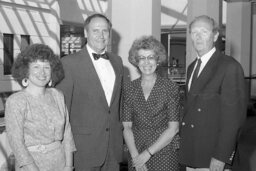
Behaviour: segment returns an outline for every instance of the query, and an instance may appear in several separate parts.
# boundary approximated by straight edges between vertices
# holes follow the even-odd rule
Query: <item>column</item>
[[[232,56],[237,60],[240,62],[243,67],[245,73],[245,77],[250,75],[250,63],[251,41],[251,2],[248,2],[248,0],[230,0],[227,4],[227,13],[226,34],[226,38],[225,53],[228,55]]]
[[[139,77],[139,72],[138,74],[137,69],[128,62],[128,53],[133,41],[137,38],[143,35],[152,35],[156,37],[156,38],[160,40],[161,24],[161,1],[157,0],[109,0],[109,9],[108,14],[111,19],[113,26],[112,39],[112,43],[111,47],[112,51],[122,57],[125,68],[125,79],[133,80]]]
[[[196,55],[196,53],[192,45],[188,28],[189,24],[196,16],[203,15],[207,15],[211,17],[220,25],[221,25],[222,21],[222,0],[188,0],[188,4],[187,21],[187,35],[186,48],[187,52],[186,57],[186,66],[187,66],[195,59]]]
[[[227,15],[226,32],[226,36],[225,53],[228,55],[233,56],[236,60],[240,62],[244,70],[244,73],[246,77],[250,76],[251,74],[251,33],[251,2],[248,2],[248,0],[229,0],[227,3]],[[251,81],[250,79],[246,79],[246,89],[248,93],[248,97],[250,97],[251,87]]]
[[[256,76],[256,47],[255,49],[256,45],[256,2],[252,4],[252,29],[251,33],[252,32],[251,36],[252,40],[251,51],[251,76],[252,74],[255,78]],[[256,97],[256,79],[253,79],[251,83],[251,96]]]

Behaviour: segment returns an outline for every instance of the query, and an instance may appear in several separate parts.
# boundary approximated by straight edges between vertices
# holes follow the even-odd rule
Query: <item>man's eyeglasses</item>
[[[148,56],[138,56],[138,60],[144,61],[148,60],[149,61],[157,60],[158,57],[154,55],[150,55]]]

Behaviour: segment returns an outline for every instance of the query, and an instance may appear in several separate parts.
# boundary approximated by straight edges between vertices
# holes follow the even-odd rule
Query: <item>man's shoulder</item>
[[[79,58],[79,56],[83,55],[84,54],[83,50],[84,52],[84,49],[81,49],[81,50],[75,53],[67,55],[61,58],[61,60],[67,60]]]
[[[196,60],[194,59],[188,66],[188,68],[190,68],[194,66]]]
[[[223,62],[221,62],[224,66],[229,67],[227,66],[232,66],[241,67],[241,63],[240,65],[239,61],[237,61],[234,57],[223,54],[221,54],[221,61]]]
[[[81,58],[83,58],[89,53],[86,53],[84,49],[81,49],[81,50],[73,54],[70,54],[61,58],[62,63],[65,64],[70,64],[68,65],[75,63],[79,62],[78,63],[82,62],[81,61]]]
[[[234,57],[221,53],[218,61],[216,64],[219,71],[220,69],[221,73],[230,73],[228,74],[240,73],[240,75],[243,75],[244,71],[243,72],[243,68],[240,62],[235,59]]]
[[[114,59],[119,60],[117,61],[122,61],[122,58],[116,54],[112,52],[106,52],[106,53],[108,56],[113,58]]]

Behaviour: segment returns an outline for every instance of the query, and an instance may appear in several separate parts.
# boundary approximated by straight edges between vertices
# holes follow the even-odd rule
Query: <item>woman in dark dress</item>
[[[179,170],[178,165],[178,161],[177,150],[179,145],[178,140],[179,138],[177,134],[179,129],[179,90],[177,85],[167,78],[162,77],[156,73],[157,66],[166,59],[166,54],[165,49],[161,43],[152,36],[144,36],[134,41],[129,53],[129,61],[138,68],[141,74],[141,77],[129,83],[124,84],[122,114],[122,120],[124,128],[124,138],[130,154],[128,162],[129,167],[129,171],[175,171]]]

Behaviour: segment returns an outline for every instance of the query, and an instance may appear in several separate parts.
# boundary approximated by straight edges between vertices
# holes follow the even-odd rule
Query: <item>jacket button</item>
[[[195,125],[191,124],[191,128],[194,128],[194,126]]]
[[[106,128],[106,131],[109,131],[109,128]]]
[[[185,124],[185,122],[182,122],[183,127]]]
[[[198,108],[198,112],[201,112],[201,108]]]

